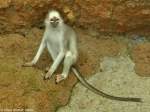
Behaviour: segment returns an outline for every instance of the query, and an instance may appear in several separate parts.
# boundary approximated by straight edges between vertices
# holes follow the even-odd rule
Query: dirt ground
[[[33,28],[23,36],[19,34],[10,34],[0,35],[0,93],[0,109],[17,109],[15,108],[21,109],[25,108],[26,109],[32,109],[36,112],[54,112],[58,107],[66,105],[70,98],[72,90],[77,81],[73,74],[71,73],[68,79],[57,85],[56,85],[54,80],[55,76],[51,79],[47,81],[44,81],[41,75],[45,70],[46,67],[50,66],[52,61],[50,57],[47,52],[47,51],[41,56],[40,60],[35,67],[31,67],[27,68],[22,66],[23,63],[31,60],[34,56],[37,50],[40,43],[41,37],[42,39],[43,30],[37,28]],[[99,66],[99,62],[101,62],[102,58],[107,56],[112,57],[119,56],[123,54],[132,54],[132,48],[128,46],[128,41],[121,39],[125,37],[121,36],[117,38],[116,36],[104,36],[94,37],[90,36],[87,32],[83,30],[77,29],[79,45],[80,57],[77,64],[78,64],[81,72],[85,77],[90,77],[90,75],[95,73],[101,69]],[[149,59],[150,55],[147,52],[148,62],[149,66]],[[61,72],[61,68],[56,72]],[[133,54],[133,60],[135,57]]]

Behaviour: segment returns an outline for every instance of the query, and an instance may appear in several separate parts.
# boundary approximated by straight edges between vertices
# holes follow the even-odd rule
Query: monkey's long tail
[[[104,97],[108,98],[112,100],[124,101],[131,102],[142,102],[141,98],[137,98],[125,97],[120,97],[109,95],[97,89],[87,82],[84,78],[76,67],[73,67],[71,68],[74,73],[78,79],[85,87],[89,89],[93,92]]]

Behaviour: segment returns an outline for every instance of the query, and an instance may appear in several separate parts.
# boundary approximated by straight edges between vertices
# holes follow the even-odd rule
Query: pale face
[[[48,17],[48,21],[50,25],[54,28],[55,28],[63,23],[63,21],[59,13],[60,12],[55,11],[51,11],[50,13],[49,11]]]

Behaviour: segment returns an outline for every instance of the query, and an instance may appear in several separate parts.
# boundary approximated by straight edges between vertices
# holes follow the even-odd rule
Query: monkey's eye
[[[54,20],[52,19],[50,19],[50,22],[54,22]]]
[[[57,18],[54,20],[59,21],[59,19]]]
[[[50,19],[50,22],[55,22],[59,21],[59,18],[54,18]]]

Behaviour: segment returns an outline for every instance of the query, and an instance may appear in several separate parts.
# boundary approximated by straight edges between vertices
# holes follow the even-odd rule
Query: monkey
[[[43,76],[45,80],[51,78],[54,73],[57,69],[59,65],[63,62],[63,69],[61,74],[57,74],[56,77],[55,82],[58,83],[59,83],[67,78],[70,70],[72,70],[72,71],[80,82],[88,89],[97,94],[110,99],[113,100],[123,101],[138,102],[142,102],[141,98],[120,97],[119,97],[107,94],[97,89],[86,81],[75,64],[76,64],[78,57],[78,50],[77,39],[77,35],[74,29],[65,23],[62,17],[58,11],[56,10],[50,10],[47,15],[45,19],[45,31],[39,48],[35,56],[31,62],[28,62],[22,65],[25,67],[30,67],[36,64],[39,59],[40,55],[41,55],[45,48],[47,48],[49,53],[50,54],[53,61],[53,62],[47,73]]]

